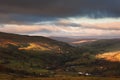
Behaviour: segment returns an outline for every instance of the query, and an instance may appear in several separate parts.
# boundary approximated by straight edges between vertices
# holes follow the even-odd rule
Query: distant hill
[[[97,41],[83,43],[81,44],[82,43],[78,44],[77,45],[83,53],[84,56],[87,52],[87,55],[92,56],[90,55],[94,56],[97,56],[97,58],[102,59],[104,59],[110,61],[116,61],[120,62],[119,58],[120,59],[119,55],[120,53],[120,39],[103,39],[99,40],[95,40]]]
[[[59,41],[70,43],[74,41],[76,41],[76,39],[74,38],[62,37],[51,37],[53,36],[49,37],[49,38]]]
[[[49,37],[52,39],[60,41],[65,42],[71,45],[75,46],[85,43],[96,41],[98,39],[90,38],[73,38],[61,37]]]
[[[98,40],[90,43],[82,44],[82,46],[79,46],[82,48],[83,47],[87,49],[87,47],[90,51],[91,49],[91,53],[92,51],[95,55],[96,53],[96,57],[99,58],[114,62],[115,61],[116,61],[120,62],[120,39],[104,39],[102,40]]]
[[[86,49],[84,48],[89,49],[92,51],[96,50],[95,51],[97,52],[94,52],[98,54],[99,53],[108,52],[115,51],[119,51],[120,49],[120,39],[101,39],[103,40],[99,40],[89,43],[88,43],[77,45],[81,48],[82,48]],[[88,49],[88,51],[89,51],[89,50]]]

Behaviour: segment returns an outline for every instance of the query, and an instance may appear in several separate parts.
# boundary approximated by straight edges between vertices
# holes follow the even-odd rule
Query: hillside
[[[49,37],[49,38],[59,41],[70,43],[76,40],[75,38],[71,38],[63,37],[51,37],[53,36]]]
[[[25,75],[25,74],[29,75],[33,75],[33,74],[37,76],[40,74],[46,74],[46,75],[51,73],[52,75],[51,70],[52,70],[56,69],[60,67],[66,63],[64,62],[66,62],[75,58],[69,55],[76,53],[76,48],[73,47],[63,42],[58,41],[50,39],[45,37],[39,36],[32,36],[20,35],[14,34],[2,33],[1,31],[0,36],[0,71],[11,73],[20,74]]]
[[[14,34],[6,33],[2,33],[1,31],[0,36],[0,73],[1,73],[24,76],[33,76],[46,77],[58,75],[67,76],[67,75],[72,76],[80,76],[79,73],[84,73],[81,75],[85,75],[88,74],[92,76],[115,76],[119,77],[120,75],[120,71],[119,73],[120,67],[119,69],[120,63],[119,61],[120,41],[119,39],[108,39],[93,41],[94,42],[83,43],[79,45],[78,44],[76,48],[74,45],[74,47],[66,43],[59,41],[40,36],[31,36]]]
[[[101,59],[103,59],[114,62],[120,62],[120,51],[116,51],[118,52],[111,52],[100,54],[96,55],[96,58]]]
[[[60,41],[65,42],[73,46],[80,46],[78,45],[86,43],[90,42],[88,43],[96,41],[98,39],[90,38],[85,38],[79,37],[81,38],[71,38],[67,37],[69,38],[65,37],[49,37],[52,39]]]
[[[120,49],[120,39],[101,39],[103,40],[99,40],[89,43],[85,43],[84,45],[84,43],[79,45],[80,48],[83,49],[87,49],[87,51],[91,51],[93,53],[97,53],[95,54],[101,53],[115,51],[119,51]]]
[[[41,50],[42,52],[42,48],[43,49],[56,52],[57,54],[57,52],[60,53],[64,52],[65,53],[64,51],[67,51],[68,47],[70,49],[74,48],[69,45],[65,43],[51,39],[47,38],[48,37],[36,36],[30,36],[22,35],[12,34],[4,33],[0,33],[0,45],[4,45],[3,46],[10,44],[14,45],[19,46],[20,49],[27,47],[33,46],[32,47],[31,49],[36,48],[38,49],[36,50]],[[63,48],[64,46],[64,50]],[[35,47],[36,46],[38,47]]]
[[[120,53],[119,54],[120,50],[120,39],[101,39],[103,40],[99,40],[92,42],[85,43],[78,45],[77,45],[80,49],[80,57],[70,62],[67,62],[66,65],[68,68],[68,70],[71,66],[73,69],[71,70],[83,72],[88,72],[94,75],[110,76],[120,76],[120,71],[119,73],[120,67],[119,69],[120,63],[120,55],[119,57]]]

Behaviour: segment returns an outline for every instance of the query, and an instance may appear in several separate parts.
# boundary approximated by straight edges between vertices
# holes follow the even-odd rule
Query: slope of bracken
[[[114,62],[120,62],[120,51],[116,51],[118,52],[109,52],[101,54],[96,55],[96,58],[101,59],[103,59]]]
[[[28,46],[24,47],[20,47],[19,50],[27,50],[40,51],[51,51],[52,49],[53,48],[46,44],[33,43],[28,43]]]
[[[12,45],[17,46],[19,50],[32,50],[37,51],[35,50],[40,51],[51,51],[57,53],[65,53],[69,51],[70,52],[71,50],[72,52],[74,48],[75,50],[75,48],[66,43],[62,42],[47,38],[47,37],[38,36],[34,36],[20,35],[15,34],[5,33],[0,32],[0,46],[5,47],[9,46],[7,45]]]

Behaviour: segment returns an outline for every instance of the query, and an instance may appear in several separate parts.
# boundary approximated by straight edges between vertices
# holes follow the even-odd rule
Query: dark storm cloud
[[[15,14],[13,14],[9,13],[11,14],[6,14],[0,13],[0,23],[3,24],[18,24],[22,25],[23,24],[28,25],[32,25],[34,23],[39,21],[40,22],[53,21],[57,20],[59,18],[53,17],[46,17],[33,15],[29,15],[25,14],[27,15]]]
[[[23,14],[30,14],[42,16],[68,16],[85,15],[90,15],[90,17],[98,17],[98,16],[102,17],[107,16],[111,16],[115,17],[120,16],[120,0],[0,0],[0,13],[6,13]],[[92,15],[95,14],[94,16]]]
[[[0,31],[5,32],[15,33],[31,35],[54,36],[99,36],[119,36],[120,34],[120,0],[0,0]]]
[[[58,26],[71,27],[80,27],[81,25],[80,24],[72,23],[61,23],[57,22],[53,24],[57,26]]]

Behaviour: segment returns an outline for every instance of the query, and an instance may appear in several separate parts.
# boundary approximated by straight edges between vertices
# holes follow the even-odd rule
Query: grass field
[[[30,78],[18,79],[15,80],[120,80],[120,79],[116,78],[106,78],[92,77],[68,77],[60,78],[62,77],[58,77],[54,78],[36,78],[36,79],[34,78]]]
[[[47,78],[33,77],[27,77],[13,76],[5,74],[0,74],[0,80],[120,80],[120,78],[113,78],[109,77],[111,78],[107,77],[84,77],[86,76],[76,77],[65,76],[53,77]]]

